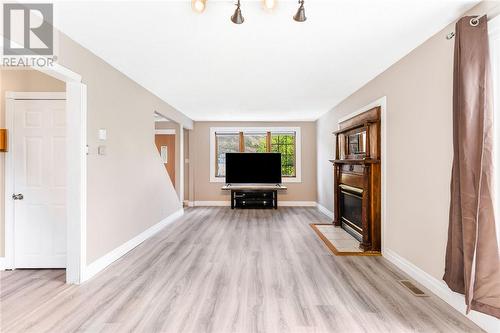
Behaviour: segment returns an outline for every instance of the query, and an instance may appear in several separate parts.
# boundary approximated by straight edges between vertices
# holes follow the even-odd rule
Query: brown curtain
[[[444,280],[453,291],[464,294],[468,312],[472,309],[500,318],[500,257],[494,217],[493,178],[493,110],[487,24],[487,20],[484,16],[476,27],[470,24],[472,17],[464,17],[457,22],[456,27],[454,63],[453,109],[453,137],[454,153],[451,184],[451,193],[450,216]]]

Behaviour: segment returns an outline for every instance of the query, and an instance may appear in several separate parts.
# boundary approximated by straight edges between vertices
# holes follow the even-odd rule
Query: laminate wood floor
[[[1,332],[31,331],[35,332],[322,332],[481,332],[477,326],[435,296],[423,298],[415,297],[397,281],[408,277],[382,257],[337,257],[332,255],[310,227],[308,223],[326,223],[329,219],[314,208],[281,208],[277,210],[233,210],[222,208],[188,208],[182,218],[139,246],[93,279],[79,286],[64,285],[64,270],[23,270],[2,272],[0,290]]]

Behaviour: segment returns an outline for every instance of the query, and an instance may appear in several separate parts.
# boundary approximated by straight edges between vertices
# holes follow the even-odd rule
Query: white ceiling
[[[206,11],[201,15],[192,11],[190,1],[146,2],[142,1],[114,2],[64,2],[55,4],[55,23],[62,31],[179,110],[195,120],[314,120],[372,79],[474,5],[478,1],[396,0],[391,1],[373,0],[305,0],[307,22],[299,23],[291,19],[297,8],[296,1],[280,1],[273,12],[265,11],[259,1],[242,0],[242,11],[245,21],[243,25],[234,25],[229,19],[235,7],[233,1],[220,1],[208,0]]]

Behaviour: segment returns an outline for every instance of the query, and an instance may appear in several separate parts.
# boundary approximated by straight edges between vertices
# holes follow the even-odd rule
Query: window
[[[251,134],[243,132],[244,142],[244,152],[258,153],[263,152],[267,152],[267,133],[251,133]]]
[[[217,169],[216,167],[217,172],[216,177],[225,177],[225,153],[239,152],[239,133],[216,133],[216,159]]]
[[[210,182],[225,182],[225,154],[233,152],[265,153],[270,152],[277,152],[281,153],[282,167],[282,176],[284,182],[301,182],[300,153],[300,128],[296,127],[286,128],[255,128],[251,127],[245,128],[211,128],[210,133],[210,140],[211,144],[210,151],[211,162],[210,169]]]
[[[281,153],[282,165],[282,177],[295,177],[296,173],[295,162],[295,132],[289,133],[271,133],[271,152],[277,152]]]

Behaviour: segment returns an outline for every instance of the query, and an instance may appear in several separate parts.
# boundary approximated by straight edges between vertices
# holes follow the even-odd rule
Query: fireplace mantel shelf
[[[380,160],[376,159],[341,159],[339,160],[329,160],[331,163],[336,164],[348,164],[361,165],[372,164],[376,164],[380,163]]]

